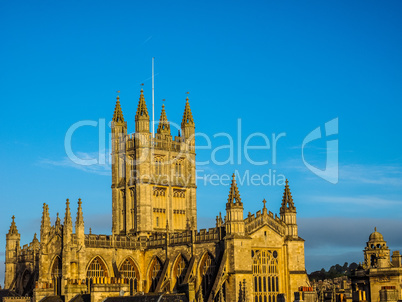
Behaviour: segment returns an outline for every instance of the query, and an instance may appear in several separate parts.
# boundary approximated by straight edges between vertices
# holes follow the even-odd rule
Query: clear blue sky
[[[375,225],[382,232],[391,249],[401,249],[402,207],[402,104],[402,3],[398,1],[251,1],[4,1],[0,2],[0,79],[1,117],[0,222],[0,257],[4,259],[5,238],[13,214],[22,237],[21,244],[30,243],[35,232],[39,233],[42,203],[49,203],[52,221],[59,211],[64,217],[65,199],[70,198],[75,213],[76,199],[82,197],[86,228],[92,227],[94,233],[111,233],[111,178],[108,166],[81,167],[66,159],[63,139],[69,127],[78,121],[87,120],[111,119],[117,90],[121,90],[121,104],[130,132],[134,131],[134,118],[141,83],[145,83],[144,90],[149,109],[151,104],[151,58],[155,56],[156,116],[160,114],[161,99],[165,99],[168,119],[179,124],[183,113],[186,91],[190,91],[190,101],[197,129],[212,138],[212,149],[229,144],[226,138],[212,136],[222,132],[232,135],[234,144],[243,143],[250,134],[261,132],[271,138],[272,133],[287,133],[277,142],[277,164],[272,163],[272,150],[251,150],[253,160],[269,160],[268,164],[257,166],[247,161],[243,151],[238,162],[238,149],[234,150],[234,164],[201,166],[204,174],[230,174],[237,169],[242,176],[246,173],[262,175],[270,171],[289,178],[298,214],[300,236],[306,239],[306,264],[309,272],[332,264],[363,261],[362,249]],[[302,141],[311,131],[338,117],[338,134],[333,137],[339,141],[339,183],[332,184],[315,175],[304,165],[301,155]],[[224,210],[229,186],[199,182],[197,195],[199,227],[213,227],[215,215]],[[271,212],[279,213],[283,187],[275,184],[255,186],[244,184],[239,187],[246,213],[259,211],[264,197]],[[82,157],[98,153],[98,128],[82,127],[73,136],[72,149]],[[325,167],[326,138],[310,143],[304,150],[305,160],[321,169]],[[211,159],[211,150],[198,150],[198,160]],[[214,154],[223,162],[228,156],[228,150],[222,149]],[[242,138],[238,139],[237,120],[241,120]],[[1,259],[0,283],[4,282],[4,265]],[[263,145],[262,138],[251,139],[253,145]],[[197,141],[200,145],[205,143],[200,137]]]

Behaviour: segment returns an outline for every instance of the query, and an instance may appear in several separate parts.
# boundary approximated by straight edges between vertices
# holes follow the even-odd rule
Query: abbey
[[[70,201],[67,199],[63,223],[59,215],[53,225],[50,220],[49,207],[44,203],[39,239],[35,236],[30,244],[20,247],[20,236],[13,216],[10,229],[6,237],[6,263],[5,288],[13,290],[22,295],[31,295],[35,301],[44,301],[61,297],[63,301],[88,301],[95,302],[118,296],[129,297],[154,293],[176,294],[176,301],[251,301],[262,302],[293,301],[295,292],[302,286],[309,286],[304,259],[304,240],[299,237],[296,216],[296,209],[287,179],[278,216],[267,209],[265,199],[258,213],[243,215],[247,201],[241,199],[236,180],[233,176],[227,201],[222,200],[222,205],[226,202],[226,216],[217,215],[215,227],[197,230],[197,214],[195,148],[195,124],[187,97],[180,132],[173,138],[166,112],[163,106],[155,137],[150,130],[150,119],[142,89],[141,91],[135,119],[135,133],[129,135],[118,96],[112,122],[112,235],[85,233],[82,201],[78,200],[74,222]]]

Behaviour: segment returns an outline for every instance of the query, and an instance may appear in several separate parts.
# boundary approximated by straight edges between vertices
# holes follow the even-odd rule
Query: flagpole
[[[154,128],[154,120],[155,122],[154,115],[154,56],[152,59],[152,135],[153,139],[155,137]]]

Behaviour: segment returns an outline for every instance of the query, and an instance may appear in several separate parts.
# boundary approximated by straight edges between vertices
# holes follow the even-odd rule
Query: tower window
[[[156,158],[155,161],[155,174],[162,175],[162,160],[160,158]]]
[[[176,177],[181,177],[182,175],[182,163],[180,162],[176,162],[175,167],[175,173]]]

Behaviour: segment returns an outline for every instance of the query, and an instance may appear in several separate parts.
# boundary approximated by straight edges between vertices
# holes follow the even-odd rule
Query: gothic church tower
[[[135,118],[135,134],[127,135],[127,125],[124,119],[118,96],[112,123],[112,173],[113,217],[113,234],[134,234],[142,236],[148,236],[152,233],[159,232],[166,232],[168,226],[168,231],[183,231],[189,225],[196,230],[196,191],[194,122],[189,103],[189,99],[187,97],[181,127],[174,139],[171,134],[171,125],[167,118],[166,109],[163,105],[155,137],[153,139],[150,129],[150,119],[142,88]]]

